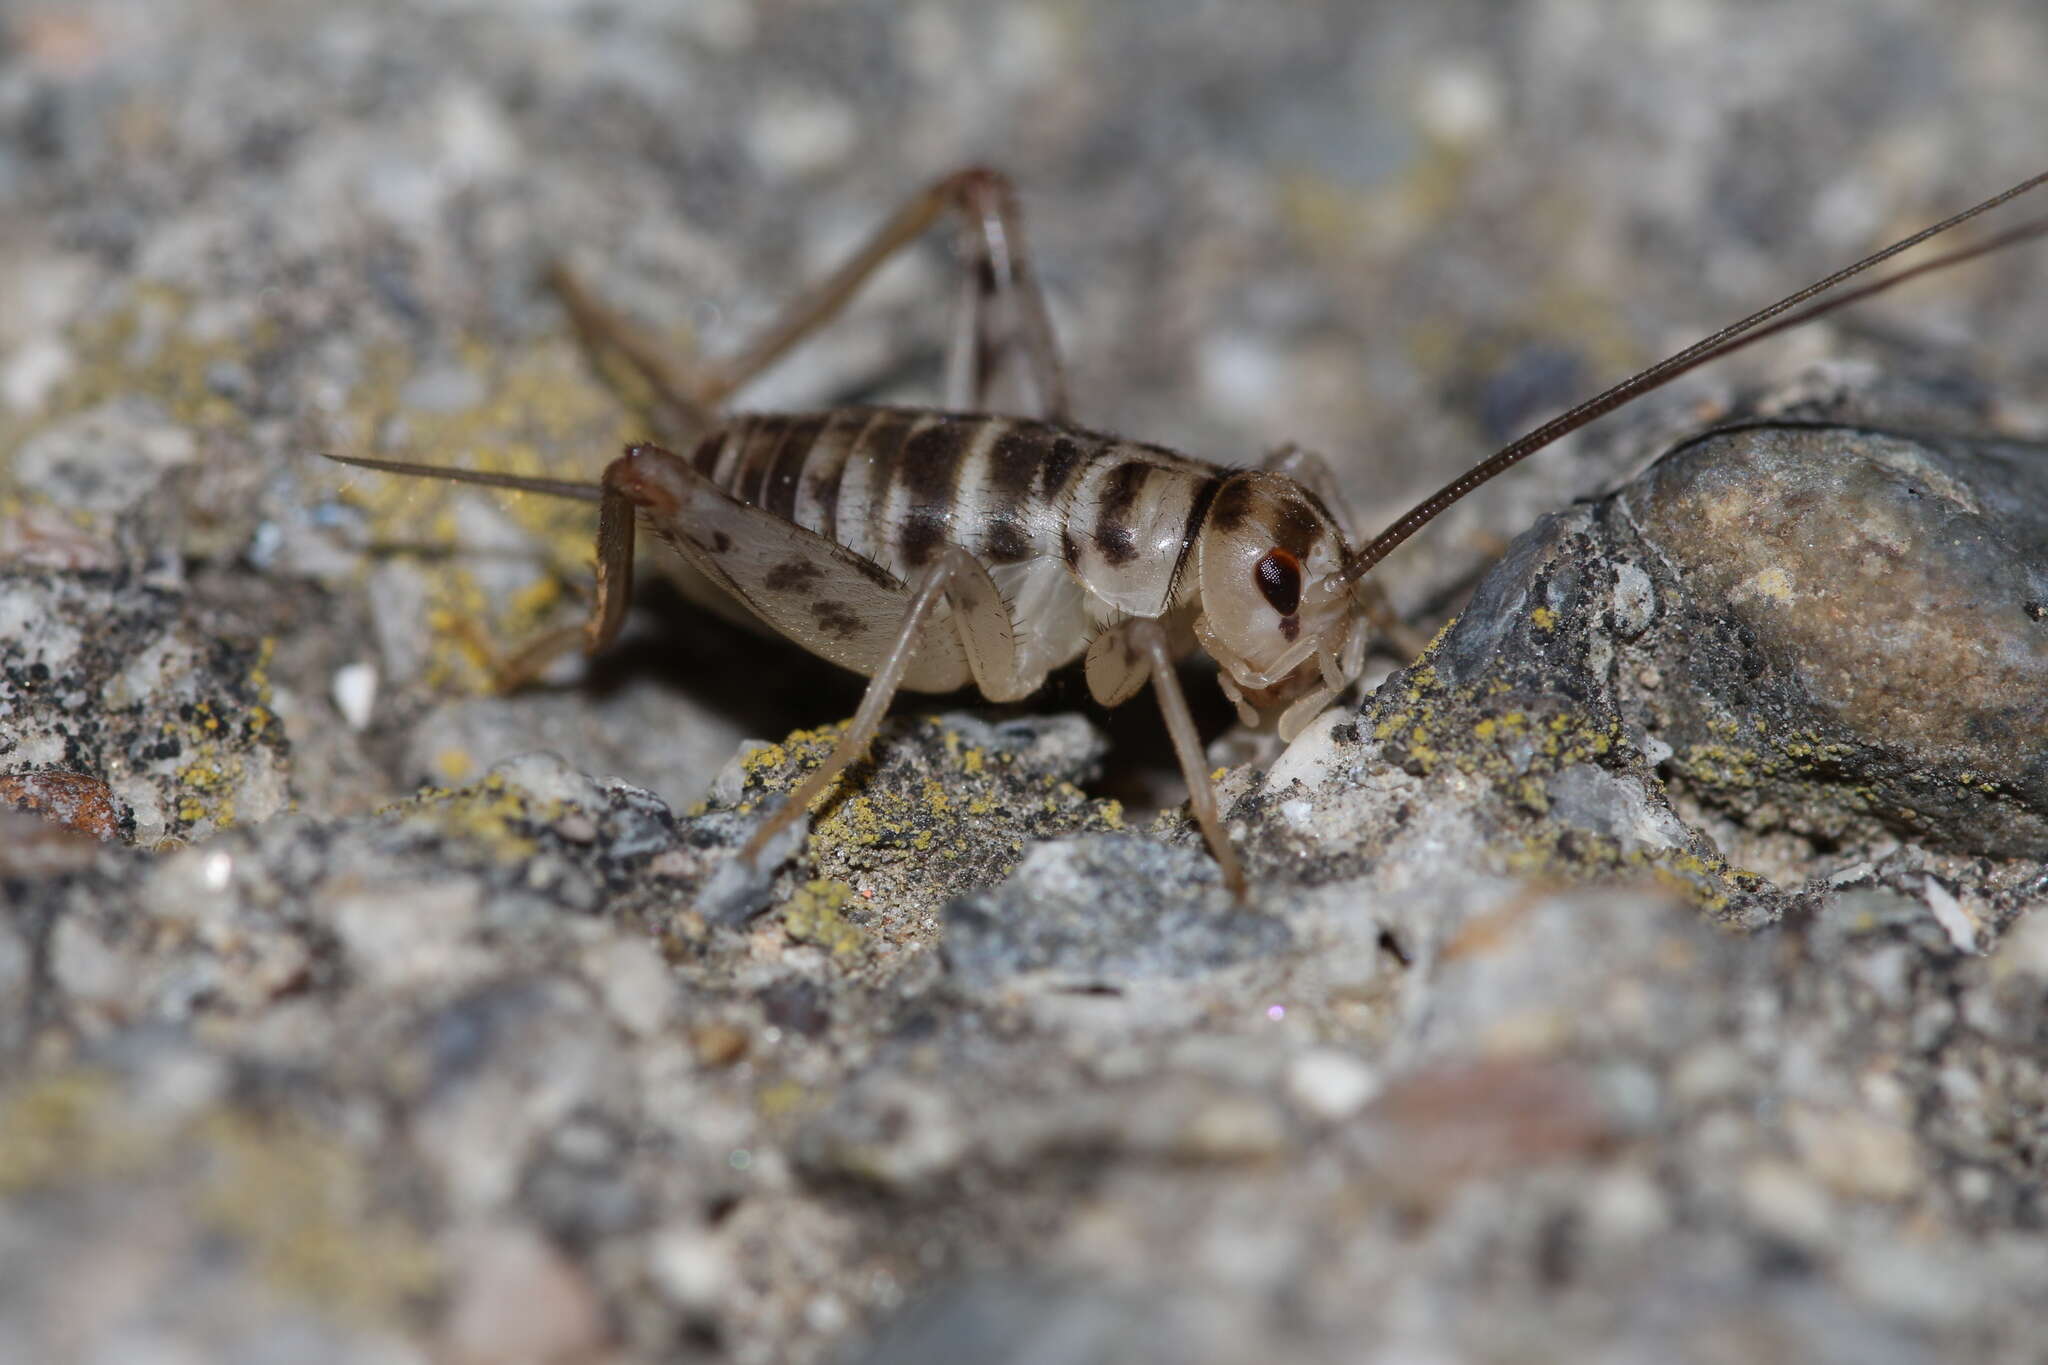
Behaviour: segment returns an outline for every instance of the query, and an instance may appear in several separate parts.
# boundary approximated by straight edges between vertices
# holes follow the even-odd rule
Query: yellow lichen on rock
[[[866,932],[845,917],[841,910],[856,893],[847,883],[833,879],[814,879],[799,888],[782,911],[782,925],[791,938],[822,948],[835,959],[844,962],[860,957],[867,946]]]
[[[272,1288],[325,1313],[384,1319],[435,1287],[442,1267],[419,1231],[375,1206],[373,1174],[346,1144],[300,1121],[254,1116],[227,1105],[211,1105],[186,1114],[139,1113],[114,1077],[75,1067],[35,1077],[0,1098],[0,1193],[12,1197],[129,1189],[137,1202],[166,1201],[180,1208],[194,1233],[237,1249]]]

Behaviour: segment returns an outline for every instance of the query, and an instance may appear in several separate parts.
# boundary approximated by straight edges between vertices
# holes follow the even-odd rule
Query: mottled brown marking
[[[1279,631],[1287,642],[1292,643],[1298,638],[1300,631],[1300,621],[1298,616],[1287,616],[1281,618],[1278,624]]]
[[[1250,516],[1254,500],[1254,491],[1250,479],[1233,478],[1226,483],[1215,498],[1212,513],[1212,523],[1218,531],[1227,534],[1241,529]]]
[[[1031,539],[1019,525],[1007,518],[993,518],[985,526],[981,540],[981,552],[984,558],[995,564],[1016,563],[1033,557],[1035,552]]]
[[[731,539],[724,531],[714,530],[710,536],[710,547],[714,553],[721,554],[729,552],[734,545]]]
[[[1041,466],[1049,448],[1044,428],[1004,421],[983,457],[985,470],[979,496],[982,527],[981,552],[994,563],[1012,563],[1033,557],[1036,549],[1028,529],[1028,519],[1035,506],[1034,491]]]
[[[1217,495],[1209,514],[1211,526],[1221,534],[1235,534],[1257,521],[1273,536],[1272,544],[1305,561],[1323,533],[1324,521],[1318,514],[1317,505],[1297,492],[1279,492],[1248,477],[1233,477]]]
[[[860,620],[845,604],[828,600],[822,600],[811,603],[811,611],[821,632],[837,640],[846,641],[858,635],[862,628]]]
[[[776,592],[802,591],[821,581],[826,575],[817,564],[807,559],[793,558],[772,566],[763,581],[768,590]]]
[[[1102,512],[1106,518],[1127,519],[1145,485],[1156,467],[1148,462],[1132,460],[1123,462],[1113,469],[1104,481]]]
[[[1126,525],[1106,525],[1099,528],[1094,535],[1098,551],[1106,563],[1114,567],[1120,567],[1133,561],[1138,557],[1133,529]]]
[[[947,518],[927,507],[913,507],[906,515],[898,531],[898,549],[904,564],[913,567],[922,566],[929,562],[946,540]]]
[[[1309,503],[1295,495],[1277,499],[1273,529],[1276,545],[1301,560],[1307,558],[1322,532],[1322,523]]]
[[[976,420],[945,417],[934,421],[911,434],[904,442],[899,457],[899,477],[913,506],[922,503],[951,505],[964,456],[980,424]]]

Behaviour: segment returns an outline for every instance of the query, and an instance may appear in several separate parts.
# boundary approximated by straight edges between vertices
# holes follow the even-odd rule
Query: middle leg
[[[1240,903],[1247,899],[1248,886],[1244,870],[1222,824],[1221,815],[1192,713],[1179,683],[1168,631],[1162,622],[1138,617],[1121,625],[1127,643],[1146,662],[1152,686],[1189,791],[1189,807],[1222,874],[1225,885]]]
[[[1014,700],[1034,690],[1038,680],[1022,674],[1011,618],[984,567],[963,549],[946,545],[928,570],[913,583],[898,632],[873,674],[855,714],[827,759],[790,793],[782,806],[753,832],[740,853],[751,864],[776,836],[803,815],[843,772],[867,752],[927,633],[936,628],[935,616],[941,604],[948,606],[974,681],[983,694],[993,700]]]

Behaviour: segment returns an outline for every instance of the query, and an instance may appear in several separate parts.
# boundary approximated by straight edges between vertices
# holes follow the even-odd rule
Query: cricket
[[[507,657],[500,681],[517,686],[567,650],[601,651],[620,632],[630,595],[636,533],[643,524],[692,570],[770,629],[871,681],[831,755],[755,828],[738,855],[751,865],[867,751],[898,692],[948,693],[971,684],[990,702],[1020,701],[1078,658],[1093,698],[1115,708],[1151,684],[1189,791],[1189,809],[1232,895],[1247,897],[1245,870],[1228,837],[1176,664],[1199,649],[1218,664],[1220,687],[1248,725],[1276,712],[1279,737],[1290,741],[1360,677],[1374,633],[1414,649],[1370,570],[1451,505],[1531,454],[1697,366],[1918,276],[2048,233],[2040,218],[1835,294],[1838,285],[2048,182],[2043,172],[1859,260],[1631,376],[1512,441],[1361,542],[1329,469],[1313,454],[1284,445],[1257,467],[1230,468],[1074,424],[1048,309],[1027,254],[1016,192],[1003,174],[974,167],[941,178],[910,200],[839,268],[795,301],[736,355],[707,362],[665,354],[558,265],[550,278],[584,336],[623,355],[679,419],[691,444],[680,450],[633,443],[593,482],[524,477],[341,454],[327,458],[358,467],[598,503],[595,593],[586,622],[549,632]],[[732,396],[838,312],[883,263],[948,217],[957,219],[961,276],[939,410],[854,405],[800,415],[727,412]],[[1008,365],[1029,412],[998,416],[988,403]]]

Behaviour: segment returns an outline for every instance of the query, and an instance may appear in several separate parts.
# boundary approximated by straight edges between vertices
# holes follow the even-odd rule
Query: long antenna
[[[340,464],[390,473],[510,489],[550,496],[593,502],[602,501],[603,489],[600,484],[498,473],[365,457],[323,453],[323,458]]]
[[[1703,365],[1754,343],[1793,329],[1833,311],[1847,307],[1913,279],[1982,257],[2018,243],[2048,234],[2048,218],[2041,218],[2007,229],[1971,246],[1948,252],[1774,320],[1699,357],[1694,365]]]
[[[2029,224],[1983,244],[1913,268],[1760,330],[1765,325],[1811,299],[1905,251],[2048,182],[2045,171],[1967,209],[1895,243],[1715,333],[1581,403],[1502,448],[1408,511],[1346,562],[1336,581],[1355,582],[1399,545],[1458,500],[1524,458],[1607,413],[1693,369],[1762,338],[1939,267],[1953,264],[2015,241],[2048,232],[2048,222]]]

